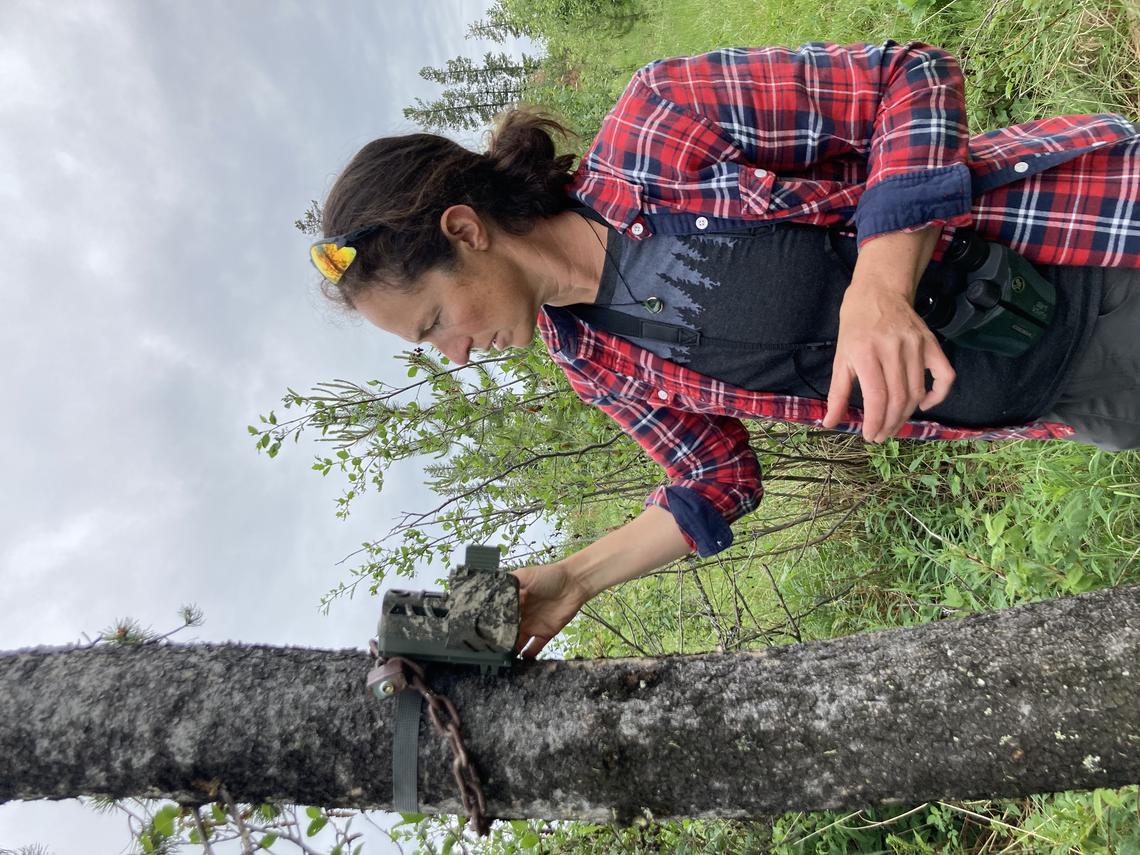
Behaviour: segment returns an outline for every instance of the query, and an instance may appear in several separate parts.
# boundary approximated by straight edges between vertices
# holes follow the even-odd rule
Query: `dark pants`
[[[1073,439],[1112,451],[1140,448],[1140,269],[1132,268],[1107,268],[1101,307],[1090,341],[1076,359],[1061,396],[1051,412],[1042,418],[1071,425],[1077,432]]]

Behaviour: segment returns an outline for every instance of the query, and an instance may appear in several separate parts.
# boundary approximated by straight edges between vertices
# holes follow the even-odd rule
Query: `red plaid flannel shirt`
[[[800,48],[735,49],[653,63],[638,72],[607,117],[576,172],[570,193],[628,237],[713,232],[759,221],[784,220],[822,225],[846,224],[863,242],[884,233],[944,226],[937,258],[957,227],[968,225],[1039,263],[1093,266],[1140,266],[1140,135],[1128,120],[1113,114],[1048,118],[968,138],[961,73],[953,57],[926,44],[805,45]],[[672,484],[656,489],[645,502],[671,510],[692,548],[712,554],[732,542],[727,524],[755,507],[761,496],[760,470],[740,418],[774,419],[819,426],[826,409],[824,401],[742,390],[705,377],[548,306],[539,318],[540,333],[580,398],[608,412],[667,471]],[[897,435],[915,439],[1055,438],[1072,434],[1066,425],[1043,423],[989,430],[964,429],[913,419]],[[862,414],[852,407],[841,430],[858,432]]]

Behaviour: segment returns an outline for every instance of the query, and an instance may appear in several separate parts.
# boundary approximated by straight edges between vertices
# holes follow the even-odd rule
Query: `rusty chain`
[[[384,688],[384,693],[393,695],[407,687],[418,692],[427,704],[428,716],[437,733],[447,741],[453,756],[452,769],[463,807],[477,833],[484,836],[489,834],[490,824],[485,815],[485,797],[477,771],[472,764],[461,735],[461,721],[455,704],[446,696],[435,692],[427,683],[424,667],[412,660],[401,657],[380,658],[375,642],[371,642],[370,650],[375,658],[375,668],[385,671],[388,683]]]

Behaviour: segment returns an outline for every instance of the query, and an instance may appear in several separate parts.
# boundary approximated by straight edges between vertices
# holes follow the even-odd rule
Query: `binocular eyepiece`
[[[919,285],[914,308],[931,329],[950,341],[967,348],[996,352],[1013,357],[1022,355],[1039,340],[1054,316],[1056,301],[1055,287],[1018,253],[1000,244],[986,241],[969,229],[958,229],[944,257],[939,276],[926,276]]]

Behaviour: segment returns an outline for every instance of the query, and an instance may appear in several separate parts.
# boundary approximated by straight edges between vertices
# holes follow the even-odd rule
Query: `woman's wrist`
[[[557,562],[566,574],[569,583],[577,591],[581,592],[580,596],[582,605],[606,589],[624,580],[616,577],[612,565],[607,569],[606,565],[600,562],[589,546]]]
[[[690,552],[688,545],[671,513],[663,508],[651,506],[630,522],[559,562],[569,577],[590,599],[610,587],[646,574]]]
[[[934,226],[914,232],[896,232],[884,234],[866,242],[860,249],[858,258],[852,275],[851,288],[858,290],[868,288],[879,294],[899,297],[909,302],[913,301],[918,281],[925,270],[941,233],[941,228]]]

